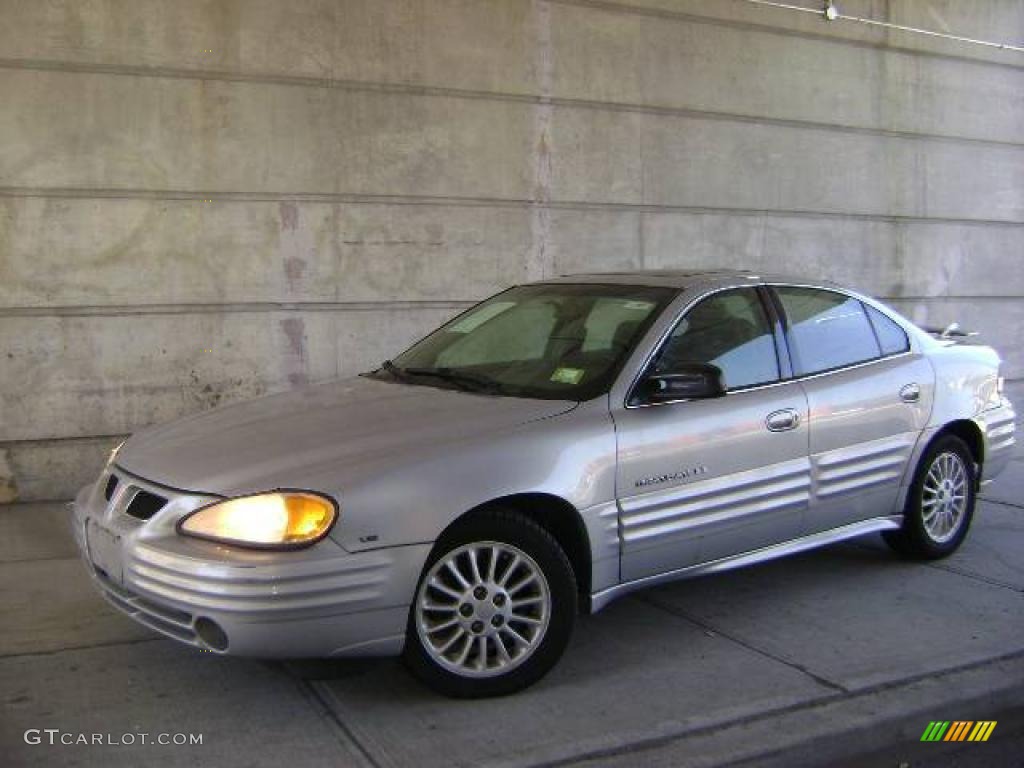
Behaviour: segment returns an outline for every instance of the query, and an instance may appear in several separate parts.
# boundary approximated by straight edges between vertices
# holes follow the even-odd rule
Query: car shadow
[[[896,556],[879,537],[836,544],[825,548],[740,569],[698,577],[640,590],[616,601],[597,614],[580,616],[570,644],[562,660],[537,688],[549,689],[567,685],[578,687],[582,681],[606,676],[611,663],[619,673],[648,664],[648,650],[653,646],[678,649],[682,643],[692,644],[700,637],[715,637],[714,631],[684,609],[666,610],[666,605],[681,597],[741,604],[751,591],[768,592],[780,603],[802,600],[808,588],[834,590],[840,595],[844,585],[857,584],[865,573],[877,573],[879,568],[895,570],[920,567]],[[376,659],[296,659],[276,663],[290,675],[307,682],[337,683],[361,689],[360,696],[401,696],[436,698],[434,694],[414,681],[397,658]]]

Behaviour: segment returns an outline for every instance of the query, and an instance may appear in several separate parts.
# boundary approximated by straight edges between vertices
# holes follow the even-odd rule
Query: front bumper
[[[431,545],[422,544],[349,554],[329,537],[307,549],[281,552],[245,550],[180,536],[173,525],[185,514],[212,500],[208,497],[174,491],[111,468],[118,479],[117,490],[108,501],[104,496],[111,470],[105,471],[97,483],[82,490],[72,505],[72,532],[87,568],[102,595],[116,608],[143,624],[167,636],[205,650],[234,655],[268,658],[320,657],[397,654],[403,647],[409,604]],[[126,513],[134,495],[142,490],[169,500],[149,520],[139,520]]]

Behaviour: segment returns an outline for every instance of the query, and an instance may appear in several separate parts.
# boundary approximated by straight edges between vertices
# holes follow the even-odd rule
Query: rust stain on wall
[[[280,326],[288,344],[286,367],[288,371],[287,378],[292,387],[304,386],[309,380],[307,364],[306,332],[304,319],[300,317],[289,317],[280,321]]]
[[[307,254],[315,258],[315,251],[308,229],[300,227],[300,214],[298,205],[294,202],[282,201],[279,205],[280,231],[279,256],[286,283],[286,290],[289,297],[302,292],[302,281],[309,266],[306,258]],[[291,387],[301,387],[309,382],[305,319],[299,316],[291,316],[279,321],[286,343],[282,353],[282,361],[285,374]]]
[[[284,268],[285,274],[288,284],[289,290],[294,291],[296,288],[296,284],[300,282],[306,270],[308,265],[302,258],[295,256],[289,256],[284,259]]]
[[[297,205],[292,202],[283,201],[279,203],[279,210],[282,230],[296,230],[298,226],[299,213]]]
[[[19,496],[17,485],[13,470],[10,465],[9,458],[9,452],[5,449],[0,449],[0,503],[9,503],[17,501]]]
[[[292,352],[300,360],[304,362],[306,358],[305,341],[305,324],[303,318],[291,317],[281,321],[282,330],[288,340]]]

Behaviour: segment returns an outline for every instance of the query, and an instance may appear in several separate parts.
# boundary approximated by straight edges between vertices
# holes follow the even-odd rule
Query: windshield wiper
[[[394,369],[404,374],[415,376],[427,376],[436,378],[443,381],[449,382],[466,391],[481,391],[495,393],[502,391],[502,386],[499,382],[482,375],[457,370],[445,367],[433,368],[413,368]]]
[[[395,365],[389,358],[383,362],[378,370],[383,370],[397,380],[407,382],[409,381],[409,377],[405,375],[404,370]]]

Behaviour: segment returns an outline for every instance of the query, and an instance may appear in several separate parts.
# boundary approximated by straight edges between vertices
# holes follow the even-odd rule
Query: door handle
[[[799,425],[800,419],[799,413],[793,409],[783,409],[771,413],[766,418],[766,426],[769,431],[776,432],[788,431],[794,429]]]
[[[921,393],[919,385],[916,383],[909,383],[902,387],[899,392],[900,399],[904,402],[909,403],[914,403],[920,400]]]

